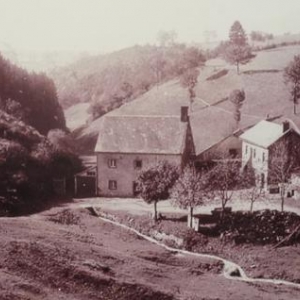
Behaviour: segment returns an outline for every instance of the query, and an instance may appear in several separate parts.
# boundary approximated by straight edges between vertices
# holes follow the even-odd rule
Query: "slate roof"
[[[253,116],[246,115],[242,115],[240,123],[237,128],[236,123],[232,112],[225,110],[220,107],[210,106],[191,115],[190,120],[193,137],[195,148],[196,155],[198,155],[209,149],[215,145],[219,143],[226,138],[232,135],[236,132],[250,127],[257,123],[262,118]]]
[[[245,132],[245,133],[241,135],[241,139],[254,144],[260,146],[264,148],[268,148],[287,132],[283,132],[283,128],[282,124],[279,124],[263,120],[250,129]]]
[[[152,116],[114,115],[107,115],[100,119],[102,119],[99,130],[99,134],[95,150],[95,152],[116,153],[135,153],[168,154],[182,154],[184,149],[187,126],[187,123],[181,122],[180,117],[176,116]]]

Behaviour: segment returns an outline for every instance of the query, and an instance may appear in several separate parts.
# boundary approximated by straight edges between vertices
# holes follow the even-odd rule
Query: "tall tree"
[[[166,161],[163,161],[141,172],[137,180],[138,185],[137,188],[140,194],[144,201],[149,204],[154,203],[154,213],[153,217],[156,222],[158,218],[157,215],[157,202],[168,199],[170,190],[178,178],[179,174],[178,167],[175,166]]]
[[[296,113],[296,106],[298,105],[300,97],[300,55],[295,55],[294,58],[285,69],[284,71],[284,75],[285,83],[289,86],[290,90],[291,99],[293,103],[294,113],[295,115]]]
[[[231,92],[229,96],[229,99],[234,106],[234,118],[236,122],[237,128],[239,125],[239,123],[241,119],[241,111],[240,111],[245,99],[245,94],[244,90],[240,90],[236,89]]]
[[[237,69],[237,73],[239,74],[239,69],[240,63],[241,63],[250,57],[251,57],[251,49],[248,44],[246,34],[242,26],[239,21],[235,21],[233,25],[231,26],[229,34],[229,42],[226,43],[226,45],[224,53],[224,57],[229,63],[234,64],[235,64]]]
[[[193,69],[189,69],[181,76],[180,81],[182,86],[188,89],[190,104],[190,112],[192,111],[192,107],[196,96],[195,88],[198,82],[199,70],[196,68],[191,68]]]
[[[193,212],[194,208],[200,205],[203,205],[205,200],[206,194],[207,179],[204,172],[197,172],[193,166],[187,166],[182,173],[176,182],[173,188],[172,187],[171,197],[173,200],[173,204],[178,207],[184,209],[189,209],[188,226],[192,228],[192,222]]]
[[[245,32],[240,22],[239,21],[235,21],[231,27],[230,29],[229,36],[229,40],[231,43],[242,47],[247,45],[247,37]]]
[[[265,192],[264,190],[263,183],[261,180],[260,174],[256,173],[253,168],[250,165],[248,168],[243,171],[241,183],[242,191],[239,195],[240,197],[250,201],[250,209],[251,213],[253,211],[254,203],[261,199],[265,196]]]

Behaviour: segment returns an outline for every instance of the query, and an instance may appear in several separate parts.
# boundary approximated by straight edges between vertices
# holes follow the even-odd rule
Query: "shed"
[[[96,166],[91,166],[81,172],[76,174],[74,180],[74,185],[75,185],[74,189],[74,193],[75,197],[82,198],[89,197],[93,197],[97,194],[96,183],[96,179],[97,171]]]

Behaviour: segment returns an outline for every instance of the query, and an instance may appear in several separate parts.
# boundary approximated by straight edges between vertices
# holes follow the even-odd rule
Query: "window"
[[[248,152],[248,145],[246,145],[245,148],[245,154],[249,153]]]
[[[256,156],[256,149],[253,149],[253,158],[257,157]]]
[[[264,163],[265,159],[265,152],[263,152],[262,155],[262,160]]]
[[[117,181],[115,180],[109,180],[108,182],[108,186],[109,190],[116,190],[117,188]]]
[[[141,169],[142,167],[142,160],[135,160],[134,163],[134,168],[137,169]]]
[[[116,168],[117,167],[116,160],[117,159],[109,159],[108,162],[108,167],[111,168]]]
[[[265,186],[265,174],[263,173],[261,173],[260,186],[262,188],[266,187]]]
[[[134,196],[138,196],[139,192],[138,187],[138,183],[134,181],[133,184],[133,194]]]

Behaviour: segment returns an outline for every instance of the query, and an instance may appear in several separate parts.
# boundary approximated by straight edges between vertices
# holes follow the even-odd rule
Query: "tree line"
[[[56,89],[53,80],[52,80],[44,74],[31,73],[11,63],[0,54],[0,109],[32,126],[43,134],[47,134],[49,130],[57,128],[65,129],[65,120],[63,111],[58,101]]]
[[[53,81],[44,74],[31,73],[11,63],[0,55],[0,175],[0,215],[8,215],[29,212],[42,205],[47,201],[56,197],[52,180],[56,178],[72,181],[74,173],[81,168],[80,162],[74,151],[74,146],[66,132],[65,120],[62,108],[58,102],[56,88]]]
[[[254,207],[254,203],[265,198],[265,190],[260,179],[260,174],[256,174],[252,167],[241,169],[241,162],[231,157],[226,157],[221,155],[219,160],[218,158],[211,167],[198,169],[191,163],[182,168],[166,161],[162,161],[155,165],[141,172],[137,180],[139,193],[146,203],[154,205],[154,221],[158,220],[157,202],[164,200],[171,199],[173,205],[180,208],[189,210],[189,216],[188,220],[192,220],[193,212],[195,208],[209,203],[215,199],[218,199],[222,214],[225,213],[228,204],[234,196],[240,198],[240,200],[249,202],[249,209],[252,213]],[[284,206],[291,173],[299,167],[299,163],[296,158],[299,152],[297,144],[290,140],[286,140],[279,143],[273,150],[273,156],[269,176],[269,183],[276,184],[280,187],[280,200],[281,210],[284,211]]]
[[[72,142],[63,130],[58,129],[50,130],[47,137],[41,135],[37,130],[14,117],[4,112],[0,112],[0,215],[8,215],[21,214],[25,212],[31,212],[38,208],[42,208],[47,201],[57,197],[54,190],[53,179],[63,179],[67,184],[73,182],[73,174],[81,169],[81,164],[77,156],[74,154]]]

